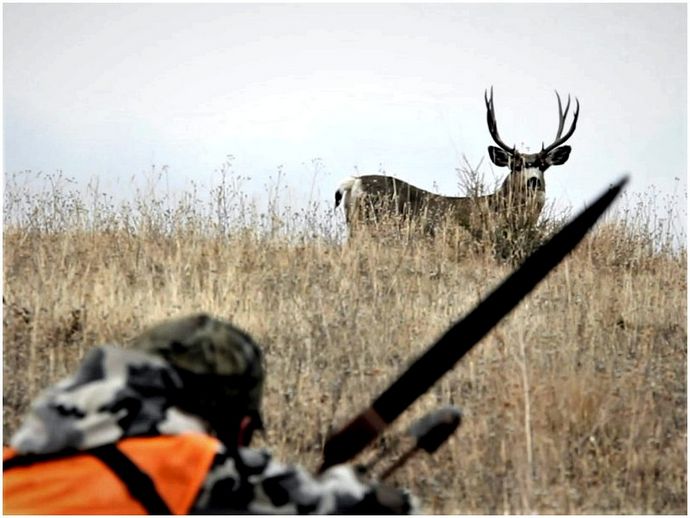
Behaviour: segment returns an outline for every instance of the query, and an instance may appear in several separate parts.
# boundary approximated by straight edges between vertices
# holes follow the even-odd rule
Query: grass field
[[[510,262],[497,259],[489,243],[451,243],[443,239],[393,243],[364,238],[348,245],[339,238],[334,222],[344,215],[307,209],[294,213],[282,205],[278,190],[269,194],[269,212],[254,211],[238,185],[225,176],[204,201],[194,193],[174,199],[143,190],[128,205],[114,204],[96,191],[86,197],[56,176],[44,192],[28,190],[18,179],[8,179],[5,191],[3,333],[3,428],[6,443],[37,392],[70,372],[89,348],[102,342],[123,342],[159,319],[203,310],[230,319],[248,331],[265,347],[268,376],[264,409],[267,434],[259,443],[268,446],[278,458],[317,467],[325,436],[363,408],[456,319],[469,310],[514,268]],[[390,480],[418,494],[427,513],[588,513],[687,513],[686,437],[687,291],[685,242],[678,246],[666,222],[654,222],[648,202],[629,203],[610,215],[513,313],[400,419],[378,447],[401,450],[395,439],[413,419],[440,405],[453,403],[463,409],[464,421],[456,435],[431,458],[419,454]]]

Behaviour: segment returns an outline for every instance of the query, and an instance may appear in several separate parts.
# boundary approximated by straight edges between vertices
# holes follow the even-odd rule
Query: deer
[[[471,231],[476,230],[480,213],[483,217],[501,215],[508,219],[520,217],[522,221],[530,225],[535,225],[545,204],[545,171],[550,167],[564,164],[570,156],[571,147],[565,144],[575,131],[579,114],[580,105],[577,97],[572,122],[567,132],[562,134],[570,107],[570,94],[564,111],[560,96],[556,90],[559,114],[558,130],[553,142],[536,153],[526,153],[517,150],[515,145],[509,147],[499,135],[493,99],[493,86],[488,94],[484,92],[489,132],[496,146],[487,146],[490,159],[497,167],[508,167],[509,173],[499,188],[491,194],[481,196],[457,197],[440,195],[425,190],[392,176],[374,174],[348,177],[341,182],[335,193],[335,209],[343,202],[348,230],[351,237],[356,227],[362,224],[366,226],[376,225],[384,216],[393,216],[404,222],[421,222],[424,232],[433,236],[438,226],[444,218]]]

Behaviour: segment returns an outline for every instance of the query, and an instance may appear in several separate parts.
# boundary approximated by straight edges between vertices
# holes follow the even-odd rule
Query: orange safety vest
[[[25,465],[20,462],[10,467],[3,466],[3,513],[9,514],[147,514],[147,509],[140,499],[132,495],[143,485],[142,480],[150,485],[155,497],[162,500],[172,514],[187,514],[192,507],[218,449],[219,442],[214,438],[202,434],[190,433],[184,435],[129,438],[117,443],[116,461],[132,466],[141,478],[134,477],[134,484],[128,482],[118,472],[117,467],[93,454],[98,448],[72,455],[39,461]],[[13,459],[20,461],[24,458],[17,455],[14,449],[3,447],[3,462]]]

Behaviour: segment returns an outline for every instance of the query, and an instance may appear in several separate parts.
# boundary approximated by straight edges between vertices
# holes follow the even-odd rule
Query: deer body
[[[489,157],[496,166],[509,166],[510,172],[499,189],[492,194],[476,197],[452,197],[435,194],[393,177],[381,175],[368,175],[346,178],[337,189],[335,195],[335,208],[343,203],[348,227],[352,234],[354,225],[376,223],[384,216],[396,216],[406,221],[422,221],[426,232],[432,234],[443,218],[472,231],[479,217],[498,214],[510,218],[519,216],[521,221],[535,224],[545,204],[545,185],[544,172],[552,165],[561,165],[568,159],[571,147],[561,145],[574,133],[579,113],[579,100],[571,127],[565,136],[561,136],[570,105],[570,98],[564,113],[558,92],[559,126],[555,141],[537,153],[529,154],[519,152],[503,143],[498,133],[493,102],[493,90],[490,97],[485,94],[488,127],[492,137],[499,147],[488,146]]]
[[[432,216],[438,212],[462,209],[468,204],[463,203],[470,200],[466,198],[447,197],[435,194],[393,177],[381,175],[365,175],[363,176],[346,178],[336,192],[336,208],[343,197],[346,220],[349,224],[355,216],[354,211],[363,206],[370,206],[370,209],[362,209],[376,212],[376,207],[389,202],[388,209],[396,214],[403,216],[421,216],[426,213]],[[372,216],[376,216],[375,212]]]
[[[335,207],[343,203],[347,224],[351,232],[357,223],[372,224],[382,221],[385,216],[398,216],[402,222],[416,221],[421,223],[425,232],[432,235],[440,223],[446,218],[451,222],[470,230],[475,226],[478,217],[490,211],[498,212],[510,197],[505,192],[510,190],[507,178],[502,188],[495,193],[476,197],[456,197],[439,195],[425,190],[392,176],[376,175],[365,175],[346,178],[335,192]],[[529,201],[535,223],[544,204],[543,192],[536,191]]]

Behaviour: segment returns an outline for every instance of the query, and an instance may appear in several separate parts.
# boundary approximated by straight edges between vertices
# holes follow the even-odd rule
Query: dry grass
[[[238,182],[225,172],[206,203],[195,190],[178,201],[143,190],[125,207],[96,192],[79,194],[57,176],[48,191],[36,192],[11,179],[6,187],[4,242],[4,436],[7,441],[36,392],[70,372],[88,348],[101,342],[125,340],[161,318],[203,310],[228,318],[250,332],[265,348],[268,373],[264,415],[268,428],[265,440],[277,457],[316,467],[326,434],[363,408],[442,332],[510,272],[511,263],[495,259],[495,247],[452,243],[443,239],[392,244],[363,237],[356,246],[340,244],[331,219],[344,217],[310,210],[295,214],[279,207],[280,192],[272,192],[268,218],[253,210]],[[621,211],[598,229],[468,356],[402,417],[380,447],[393,447],[391,439],[416,417],[439,405],[451,403],[462,407],[465,421],[457,434],[432,458],[417,456],[390,480],[419,494],[428,513],[686,513],[686,251],[671,248],[669,235],[643,226]]]

